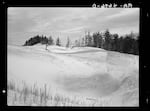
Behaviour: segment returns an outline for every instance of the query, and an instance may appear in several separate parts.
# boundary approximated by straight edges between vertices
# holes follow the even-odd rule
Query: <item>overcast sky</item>
[[[15,7],[11,7],[9,8],[8,9],[8,44],[13,44],[20,45],[24,44],[25,40],[26,40],[38,34],[42,36],[42,34],[47,36],[47,38],[50,34],[54,39],[59,36],[64,44],[67,39],[67,37],[71,37],[70,38],[73,42],[74,40],[84,36],[86,30],[88,30],[92,33],[98,31],[102,32],[107,29],[109,29],[111,33],[117,33],[121,35],[124,34],[130,33],[131,31],[135,32],[139,32],[139,8],[47,8],[43,7],[39,8],[19,7],[13,8]]]

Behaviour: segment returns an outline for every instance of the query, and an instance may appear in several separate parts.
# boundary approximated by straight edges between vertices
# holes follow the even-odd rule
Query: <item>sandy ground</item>
[[[46,84],[58,90],[69,95],[79,95],[96,98],[111,98],[111,105],[120,106],[139,106],[139,87],[138,83],[139,77],[139,57],[134,55],[128,54],[124,54],[116,52],[110,51],[106,51],[100,48],[82,47],[81,48],[77,47],[72,49],[68,49],[64,47],[53,46],[49,46],[47,51],[45,50],[45,46],[40,45],[30,46],[22,47],[24,46],[12,46],[8,45],[8,55],[7,57],[8,61],[7,65],[8,75],[8,80],[15,80],[19,84],[22,80],[26,82],[29,86],[36,83],[40,86]]]

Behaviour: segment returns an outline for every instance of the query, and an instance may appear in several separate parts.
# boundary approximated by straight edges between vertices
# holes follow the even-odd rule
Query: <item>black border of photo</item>
[[[3,38],[0,42],[1,48],[0,52],[1,62],[1,68],[2,70],[0,75],[1,75],[0,85],[1,85],[0,89],[1,93],[0,102],[0,110],[4,111],[7,110],[45,110],[63,110],[74,110],[72,109],[79,110],[98,110],[96,109],[105,110],[139,110],[148,109],[150,105],[148,101],[149,100],[150,102],[150,93],[149,86],[148,82],[149,82],[148,78],[149,70],[149,66],[148,62],[149,58],[149,54],[147,49],[145,49],[149,47],[148,35],[149,25],[149,17],[150,11],[148,11],[148,3],[137,0],[92,0],[68,1],[48,0],[2,0],[0,4],[2,13],[1,14],[1,29],[2,33],[1,38]],[[140,22],[139,27],[140,25],[139,52],[139,61],[140,65],[139,72],[139,107],[47,107],[19,106],[7,106],[7,8],[10,7],[92,7],[93,3],[98,4],[111,4],[115,3],[119,5],[121,5],[127,3],[131,3],[133,4],[133,8],[138,7],[136,8],[140,8]]]

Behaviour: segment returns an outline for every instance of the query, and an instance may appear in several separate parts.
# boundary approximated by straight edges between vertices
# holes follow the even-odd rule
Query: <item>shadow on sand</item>
[[[63,86],[63,87],[66,91],[71,93],[72,92],[85,93],[85,94],[87,93],[93,95],[102,96],[106,96],[111,94],[116,91],[120,88],[120,82],[112,77],[111,75],[107,74],[94,74],[96,75],[91,75],[93,76],[83,78],[79,77],[68,77],[64,78],[63,82],[61,83]]]

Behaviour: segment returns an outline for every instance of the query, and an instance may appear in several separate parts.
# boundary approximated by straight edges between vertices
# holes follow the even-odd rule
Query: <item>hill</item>
[[[138,86],[139,70],[139,57],[131,54],[125,54],[117,52],[111,51],[107,51],[103,49],[99,48],[87,47],[76,47],[71,49],[69,48],[61,47],[52,45],[48,47],[48,50],[45,50],[45,45],[37,44],[38,45],[22,47],[24,46],[8,46],[8,61],[7,65],[8,73],[7,78],[8,76],[8,83],[11,83],[13,81],[18,90],[22,88],[22,81],[25,81],[26,87],[30,87],[36,84],[39,88],[46,84],[46,87],[51,89],[50,92],[51,96],[57,94],[63,95],[62,97],[68,96],[69,98],[74,97],[78,98],[78,99],[82,98],[86,98],[94,99],[94,101],[98,101],[93,103],[96,106],[139,106],[139,94],[138,96],[139,90]],[[8,94],[9,105],[12,105],[14,100],[12,95],[15,93],[18,94],[18,92],[12,88]],[[82,106],[89,105],[86,99],[84,102],[79,101],[78,105]],[[17,100],[16,105],[21,104],[21,100]],[[49,98],[46,105],[52,105],[52,103],[49,103]],[[23,102],[21,105],[26,105]],[[30,100],[31,104],[29,105],[33,105],[32,103]],[[73,106],[76,103],[72,103]]]

